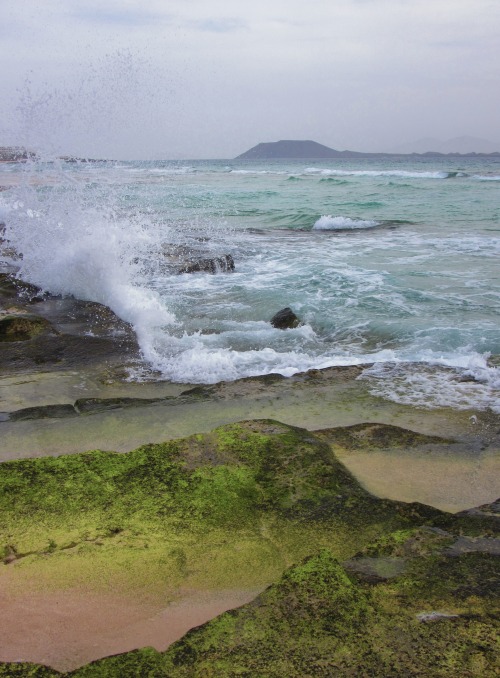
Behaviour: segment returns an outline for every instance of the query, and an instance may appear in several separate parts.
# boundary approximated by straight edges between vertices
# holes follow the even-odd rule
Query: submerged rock
[[[170,400],[176,400],[173,398],[142,398],[120,397],[114,398],[92,398],[78,399],[75,403],[75,409],[78,414],[91,414],[98,413],[110,410],[121,409],[129,407],[142,407]]]
[[[278,329],[291,329],[299,326],[300,322],[299,319],[289,306],[285,308],[280,310],[271,318],[270,322],[272,326]]]

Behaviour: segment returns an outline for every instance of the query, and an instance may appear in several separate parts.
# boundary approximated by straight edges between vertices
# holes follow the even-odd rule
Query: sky
[[[121,159],[200,158],[232,158],[260,142],[284,139],[311,139],[340,150],[389,151],[426,136],[444,140],[468,134],[500,143],[500,0],[211,0],[2,0],[0,7],[0,145],[21,144],[48,152]]]

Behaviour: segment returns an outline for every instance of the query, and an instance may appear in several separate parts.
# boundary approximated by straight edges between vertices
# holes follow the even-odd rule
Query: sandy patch
[[[70,590],[24,595],[9,595],[0,590],[0,661],[12,662],[23,661],[41,663],[62,671],[69,671],[96,659],[146,646],[151,646],[161,651],[180,638],[190,629],[204,623],[225,611],[238,607],[250,601],[258,594],[258,590],[228,590],[205,592],[191,592],[166,607],[134,600],[123,596]]]
[[[436,454],[424,456],[420,454],[402,453],[378,450],[369,452],[337,453],[338,457],[365,488],[375,496],[402,501],[423,503],[452,513],[495,501],[500,495],[500,453],[494,451],[490,454],[474,457],[443,455]]]

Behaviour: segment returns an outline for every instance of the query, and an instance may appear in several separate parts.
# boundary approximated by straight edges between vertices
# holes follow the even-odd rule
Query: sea
[[[377,397],[422,408],[445,408],[500,411],[500,156],[379,156],[351,159],[305,160],[88,161],[35,161],[0,164],[0,221],[5,222],[3,265],[15,268],[17,276],[51,293],[103,303],[134,328],[141,351],[141,360],[130,369],[129,380],[161,380],[206,384],[271,373],[291,376],[299,372],[333,366],[364,365],[361,377]],[[234,271],[178,273],[184,261],[228,256],[234,259]],[[298,328],[275,329],[270,322],[276,311],[289,306],[300,319]]]

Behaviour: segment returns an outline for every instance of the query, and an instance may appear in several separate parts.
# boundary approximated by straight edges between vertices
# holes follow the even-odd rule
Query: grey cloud
[[[0,3],[0,56],[3,66],[0,125],[10,128],[0,138],[14,137],[22,143],[26,127],[16,105],[28,73],[36,91],[82,92],[81,96],[55,103],[53,112],[36,111],[29,120],[48,119],[42,134],[53,135],[64,153],[121,157],[160,155],[182,157],[230,157],[263,140],[286,138],[312,138],[333,147],[357,150],[384,150],[419,137],[487,136],[498,139],[500,43],[497,38],[500,15],[500,0],[417,0],[336,0],[332,2],[293,0],[254,0],[250,3],[230,3],[225,0],[79,0],[23,0]],[[65,125],[54,123],[61,110],[65,111]]]

